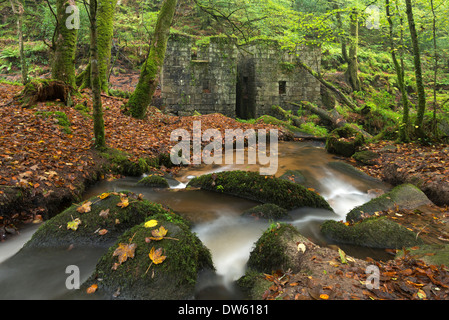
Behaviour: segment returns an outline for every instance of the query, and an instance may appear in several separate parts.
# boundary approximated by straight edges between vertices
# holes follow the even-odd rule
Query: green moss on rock
[[[309,207],[326,209],[332,211],[332,209],[322,196],[300,185],[278,178],[271,176],[263,176],[256,172],[240,171],[225,171],[201,176],[193,179],[189,182],[188,186],[195,187],[199,187],[206,190],[224,193],[265,203],[272,203],[288,210],[301,207]]]
[[[357,150],[360,146],[364,144],[365,139],[363,135],[350,126],[346,125],[332,131],[328,136],[326,142],[325,149],[330,153],[339,155],[347,157],[351,157]]]
[[[265,204],[264,204],[256,206],[247,210],[242,213],[243,216],[250,216],[258,218],[268,219],[273,220],[286,219],[291,219],[288,214],[287,210],[277,205],[269,203]]]
[[[361,219],[363,215],[372,215],[376,212],[387,210],[397,206],[401,209],[414,209],[422,205],[428,204],[432,203],[423,192],[415,186],[410,184],[404,184],[394,188],[394,189],[366,203],[351,210],[346,217],[347,221],[357,221]]]
[[[145,200],[139,200],[136,195],[130,192],[121,192],[128,199],[129,205],[123,208],[116,205],[122,202],[119,192],[114,194],[110,193],[105,199],[101,199],[97,196],[91,198],[85,201],[91,203],[90,208],[90,212],[80,214],[77,210],[83,203],[73,205],[54,217],[47,221],[35,232],[30,241],[25,244],[24,248],[35,247],[65,246],[72,245],[107,246],[111,245],[124,231],[138,224],[142,223],[147,217],[160,213],[168,213],[160,204],[156,204]],[[68,229],[67,227],[69,222],[73,221],[78,218],[81,222],[76,230]],[[97,231],[103,229],[107,230],[106,234],[102,235]],[[108,211],[107,215],[100,216],[100,212]]]
[[[169,188],[169,185],[167,181],[164,177],[157,175],[156,175],[153,174],[146,177],[145,177],[138,181],[138,185],[141,185],[147,187],[165,188]]]
[[[100,259],[93,274],[83,285],[81,289],[84,290],[93,284],[98,284],[96,295],[112,299],[119,287],[120,294],[115,296],[119,299],[141,300],[152,299],[160,300],[177,299],[193,299],[198,272],[205,269],[214,270],[213,264],[209,250],[205,247],[195,234],[191,232],[187,224],[180,218],[174,219],[163,213],[158,213],[148,218],[157,221],[157,226],[146,229],[145,223],[136,226],[124,233],[118,240]],[[133,259],[129,258],[112,270],[113,265],[118,262],[118,257],[113,255],[120,243],[136,245]],[[154,247],[156,249],[162,248],[162,253],[166,258],[161,264],[152,264],[149,256],[150,250]],[[159,241],[146,239],[152,236],[152,230],[159,229],[163,225],[168,231],[165,239]]]
[[[271,274],[272,271],[277,270],[286,270],[290,269],[294,272],[299,272],[301,265],[301,255],[297,248],[297,243],[305,243],[309,242],[306,238],[301,235],[293,226],[282,223],[277,223],[271,225],[256,242],[253,250],[250,254],[247,266],[251,270]]]
[[[361,221],[353,225],[348,226],[341,222],[330,220],[324,222],[321,226],[321,232],[329,239],[336,242],[374,248],[400,248],[422,244],[422,240],[414,233],[406,228],[384,217],[373,217]]]

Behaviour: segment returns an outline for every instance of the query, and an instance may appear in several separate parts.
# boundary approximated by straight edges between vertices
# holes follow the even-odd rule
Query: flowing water
[[[244,274],[247,260],[254,244],[271,222],[241,216],[242,212],[258,204],[257,202],[213,192],[198,190],[186,190],[185,186],[193,177],[208,173],[229,170],[246,170],[257,171],[259,167],[255,165],[202,165],[182,169],[176,178],[169,180],[171,188],[167,190],[160,190],[136,186],[136,182],[141,178],[128,178],[112,181],[102,181],[91,188],[85,195],[85,199],[103,192],[127,190],[143,194],[146,199],[166,205],[193,222],[193,230],[210,250],[217,270],[216,274],[203,274],[198,281],[198,299],[205,298],[229,299],[242,297],[234,290],[232,283]],[[325,219],[344,220],[346,214],[349,210],[370,200],[372,197],[368,191],[372,189],[388,190],[389,186],[374,180],[343,170],[338,170],[329,164],[337,161],[323,149],[322,145],[314,143],[283,142],[279,144],[279,167],[276,176],[280,176],[288,170],[299,170],[306,178],[306,186],[316,189],[330,204],[334,212],[320,209],[302,208],[290,211],[291,223],[304,235],[320,245],[329,245],[319,232],[319,226]],[[66,295],[65,281],[70,274],[65,272],[68,265],[75,265],[79,267],[82,281],[86,279],[95,268],[96,261],[107,249],[48,249],[16,254],[38,226],[30,226],[22,231],[20,235],[0,244],[0,299],[58,299]],[[371,250],[349,246],[340,246],[350,255],[357,257],[387,258],[382,251]]]

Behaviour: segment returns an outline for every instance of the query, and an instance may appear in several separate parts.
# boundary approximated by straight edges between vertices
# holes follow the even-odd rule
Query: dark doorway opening
[[[249,119],[254,119],[256,116],[256,92],[255,71],[255,67],[254,60],[250,58],[246,58],[241,60],[238,65],[237,70],[236,97],[236,117],[242,119],[248,120]]]

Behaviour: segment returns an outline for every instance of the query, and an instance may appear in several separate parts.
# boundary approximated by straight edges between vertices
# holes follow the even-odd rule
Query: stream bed
[[[246,263],[255,242],[269,226],[270,222],[262,219],[257,220],[240,216],[242,212],[258,204],[257,202],[218,193],[200,190],[186,190],[185,186],[191,178],[208,173],[229,170],[259,170],[257,165],[203,165],[195,167],[183,168],[175,179],[169,181],[171,188],[166,190],[146,188],[135,184],[141,179],[128,177],[123,179],[99,182],[85,193],[85,199],[105,192],[129,190],[138,194],[142,193],[145,199],[167,205],[176,212],[193,222],[193,230],[210,250],[217,274],[200,275],[197,286],[197,299],[241,299],[241,294],[233,287],[233,282],[244,275]],[[300,170],[306,179],[307,186],[315,189],[328,201],[334,211],[308,208],[300,208],[289,212],[292,220],[287,222],[296,227],[305,236],[320,245],[331,245],[320,235],[319,226],[325,220],[345,220],[346,213],[355,207],[365,203],[373,197],[369,191],[374,189],[389,190],[390,186],[349,171],[336,169],[330,164],[338,161],[325,151],[322,144],[307,142],[280,142],[278,159],[279,163],[277,178],[289,170]],[[29,240],[38,226],[31,225],[22,230],[20,234],[0,244],[0,299],[61,299],[77,297],[66,288],[66,282],[70,274],[66,266],[74,265],[79,268],[81,283],[94,271],[97,260],[108,248],[64,248],[38,249],[24,253],[19,250],[25,242]],[[363,259],[369,256],[375,259],[386,260],[389,256],[382,250],[375,250],[359,247],[338,245],[349,255]]]

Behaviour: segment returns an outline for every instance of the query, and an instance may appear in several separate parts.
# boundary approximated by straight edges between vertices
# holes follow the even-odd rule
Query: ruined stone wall
[[[225,37],[211,37],[209,42],[198,45],[189,36],[172,35],[168,43],[161,80],[162,95],[165,100],[166,111],[181,115],[186,115],[196,111],[202,114],[220,113],[234,118],[235,114],[236,89],[237,51],[231,40]]]
[[[239,66],[240,83],[243,77],[249,77],[249,82],[254,81],[253,88],[249,87],[249,93],[253,92],[254,96],[249,103],[253,103],[255,107],[254,116],[256,118],[262,115],[271,113],[271,106],[278,105],[287,110],[298,110],[287,102],[289,101],[298,102],[303,100],[315,103],[320,103],[320,83],[306,71],[298,67],[294,62],[299,59],[316,71],[320,68],[321,52],[319,48],[299,47],[294,53],[282,48],[277,41],[269,40],[258,40],[247,46],[240,59]]]
[[[320,67],[321,55],[319,47],[314,49],[306,47],[298,48],[295,54],[289,54],[288,50],[283,50],[275,40],[258,40],[242,48],[237,49],[233,40],[226,37],[212,37],[207,41],[196,43],[194,39],[189,36],[171,35],[168,45],[161,80],[162,95],[166,111],[179,115],[187,115],[197,111],[203,114],[219,112],[227,116],[248,119],[271,113],[271,106],[279,105],[283,108],[296,111],[287,101],[298,102],[302,100],[320,103],[320,83],[305,71],[296,66],[295,61],[299,59],[317,71]]]

